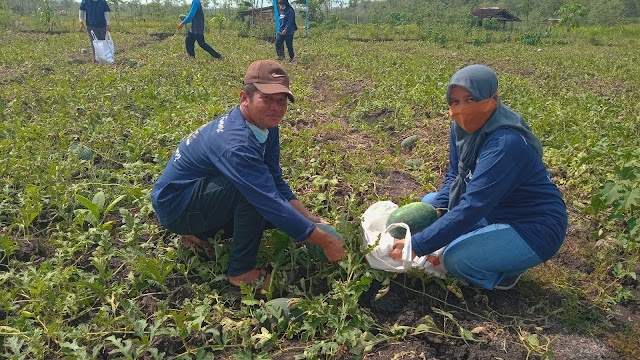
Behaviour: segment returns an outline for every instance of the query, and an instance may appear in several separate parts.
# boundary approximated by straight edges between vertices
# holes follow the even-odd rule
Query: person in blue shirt
[[[428,194],[422,199],[438,209],[439,218],[429,227],[411,237],[412,249],[415,255],[422,256],[444,247],[441,260],[448,273],[487,289],[511,289],[525,271],[546,261],[557,253],[564,240],[568,222],[566,207],[559,189],[552,181],[542,159],[542,145],[521,116],[502,102],[498,94],[498,78],[493,70],[483,65],[470,65],[453,74],[446,93],[450,115],[454,120],[451,125],[449,148],[449,167],[442,186],[437,193]],[[399,261],[405,243],[403,239],[395,241],[391,256]]]
[[[189,12],[183,20],[179,24],[177,28],[180,30],[185,25],[190,23],[185,40],[185,47],[188,55],[193,58],[195,57],[195,42],[197,41],[198,45],[216,59],[223,59],[223,56],[217,52],[205,41],[204,36],[205,22],[204,9],[200,0],[193,0]]]
[[[280,162],[280,149],[279,126],[287,110],[288,101],[295,101],[289,87],[289,76],[277,61],[261,60],[251,63],[244,77],[244,85],[240,95],[240,104],[225,114],[200,127],[180,143],[151,191],[152,204],[160,223],[171,232],[184,235],[183,240],[189,246],[211,247],[207,239],[222,230],[232,238],[227,274],[230,284],[237,286],[241,283],[255,284],[264,276],[262,287],[268,286],[270,279],[264,270],[256,269],[258,251],[263,232],[267,228],[277,227],[293,238],[296,242],[320,246],[329,261],[338,263],[344,255],[343,241],[323,231],[315,224],[327,222],[307,210],[296,197],[283,177]]]
[[[79,18],[80,26],[82,31],[87,30],[92,51],[95,59],[95,50],[93,47],[93,40],[92,31],[95,35],[97,40],[105,40],[107,31],[110,31],[110,8],[106,0],[82,0],[79,7]]]
[[[295,55],[293,45],[294,33],[298,28],[295,19],[295,11],[290,4],[288,0],[278,0],[278,4],[280,9],[280,26],[277,32],[275,44],[277,56],[281,60],[285,60],[284,43],[286,44],[290,62],[294,61]]]

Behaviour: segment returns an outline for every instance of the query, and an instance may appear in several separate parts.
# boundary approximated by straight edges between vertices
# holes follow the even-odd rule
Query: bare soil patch
[[[385,119],[393,117],[395,114],[395,110],[387,108],[383,108],[375,111],[365,116],[364,120],[369,123],[376,123],[384,121]]]

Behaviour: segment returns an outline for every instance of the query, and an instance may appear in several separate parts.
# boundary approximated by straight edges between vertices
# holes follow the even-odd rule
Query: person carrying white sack
[[[504,104],[498,95],[498,78],[493,70],[483,65],[470,65],[456,72],[451,79],[446,95],[452,119],[449,149],[449,167],[439,192],[426,195],[422,200],[439,209],[437,220],[425,229],[412,235],[411,248],[416,255],[422,256],[444,247],[441,259],[446,270],[452,275],[487,289],[511,289],[525,271],[546,261],[557,253],[564,240],[568,224],[566,207],[559,189],[552,181],[542,159],[542,145],[521,116]],[[405,243],[403,238],[395,241],[390,256],[396,260],[400,260]]]
[[[86,30],[88,34],[93,56],[95,63],[95,50],[93,46],[93,40],[92,31],[95,35],[97,40],[105,40],[107,32],[110,31],[110,8],[106,0],[82,0],[79,9],[79,16],[80,26],[82,31]]]

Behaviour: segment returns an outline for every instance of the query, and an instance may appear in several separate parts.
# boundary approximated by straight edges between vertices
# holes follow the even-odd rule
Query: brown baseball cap
[[[250,64],[243,79],[243,85],[254,84],[259,91],[266,94],[286,93],[290,101],[294,102],[295,100],[293,95],[289,88],[290,83],[288,75],[286,72],[278,62],[271,60],[259,60]]]

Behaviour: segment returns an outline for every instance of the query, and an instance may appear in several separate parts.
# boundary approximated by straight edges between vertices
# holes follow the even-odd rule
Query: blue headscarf
[[[457,205],[466,190],[466,184],[464,180],[468,175],[478,156],[479,151],[487,137],[499,128],[510,128],[520,133],[527,142],[533,146],[541,157],[543,153],[542,145],[521,116],[501,102],[497,94],[498,86],[497,74],[489,67],[477,64],[465,67],[455,73],[451,79],[446,93],[447,103],[450,103],[450,97],[451,89],[455,86],[460,86],[468,90],[476,101],[485,100],[493,96],[498,105],[485,124],[477,131],[473,133],[468,133],[454,121],[453,127],[458,155],[458,175],[451,186],[448,206],[450,210]]]

